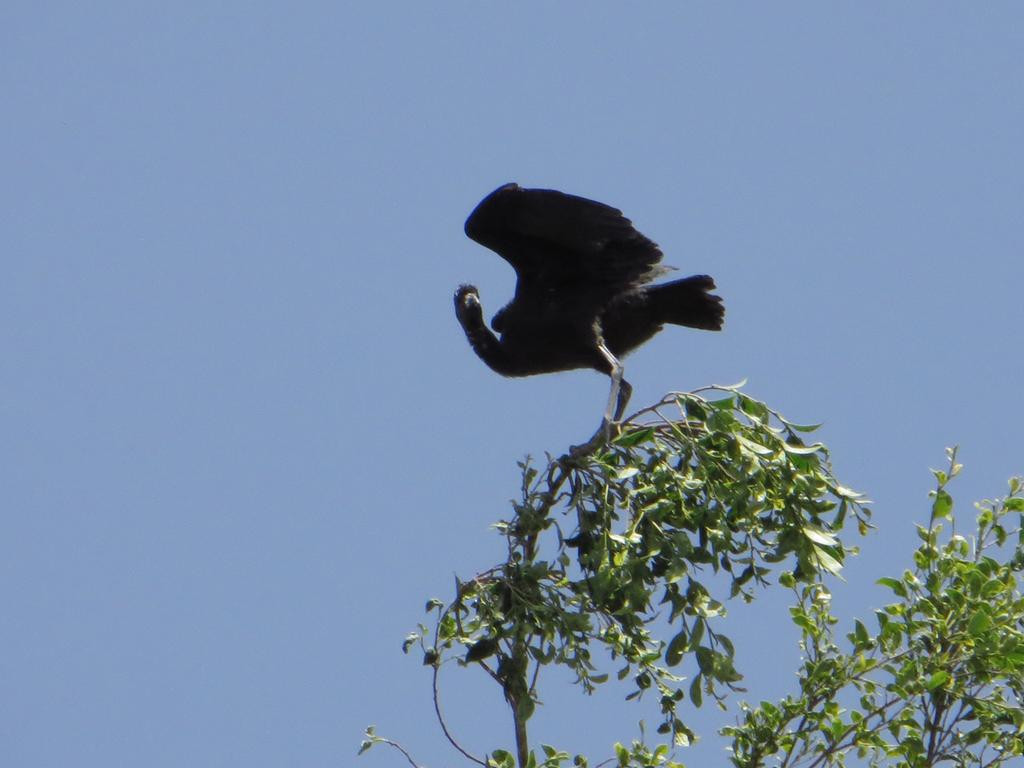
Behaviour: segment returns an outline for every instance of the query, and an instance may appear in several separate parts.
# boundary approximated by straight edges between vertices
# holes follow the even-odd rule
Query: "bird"
[[[717,332],[725,320],[722,298],[709,292],[716,288],[713,278],[702,274],[659,284],[651,283],[671,270],[660,264],[663,255],[658,245],[636,230],[620,210],[596,201],[551,189],[529,189],[510,182],[490,193],[476,206],[464,224],[466,236],[500,255],[517,273],[514,298],[494,315],[488,328],[477,287],[465,283],[454,294],[455,314],[474,353],[496,373],[512,378],[578,369],[593,369],[610,377],[611,385],[607,406],[597,436],[620,421],[633,389],[623,376],[622,358],[657,334],[666,323]]]

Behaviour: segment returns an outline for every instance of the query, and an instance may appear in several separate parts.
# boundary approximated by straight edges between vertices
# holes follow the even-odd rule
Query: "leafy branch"
[[[683,718],[683,703],[699,707],[706,696],[723,701],[740,683],[732,640],[719,629],[728,598],[754,599],[759,589],[779,580],[787,584],[817,584],[825,573],[838,573],[848,551],[837,536],[849,518],[863,534],[869,526],[865,499],[834,479],[825,445],[805,443],[804,436],[818,427],[792,423],[766,405],[731,387],[712,387],[693,393],[674,393],[632,417],[612,442],[549,459],[542,469],[522,461],[522,485],[511,518],[494,526],[508,544],[505,561],[457,584],[453,601],[429,601],[434,627],[422,626],[406,640],[405,651],[417,644],[436,673],[446,663],[479,667],[500,686],[512,713],[516,751],[492,751],[491,765],[558,765],[568,755],[548,746],[540,763],[528,746],[526,725],[539,699],[540,669],[554,664],[568,668],[583,691],[590,694],[610,678],[613,670],[599,667],[598,658],[610,660],[617,678],[633,684],[627,700],[655,694],[662,714],[657,730],[676,746],[688,745],[696,736]],[[651,749],[636,741],[632,747],[615,746],[619,764],[652,765],[668,762],[668,745]],[[696,667],[688,686],[677,670],[685,659],[692,659]],[[656,628],[667,623],[671,636],[662,638]],[[481,763],[453,739],[452,743],[470,759]]]
[[[943,763],[959,766],[995,766],[1024,753],[1024,603],[1017,577],[1024,564],[1024,543],[1019,522],[1024,506],[1021,479],[1013,478],[1007,498],[977,504],[976,528],[970,537],[944,532],[944,525],[953,523],[953,499],[946,486],[963,469],[950,449],[948,469],[934,471],[937,482],[928,526],[917,526],[921,544],[913,555],[914,566],[898,577],[885,577],[879,580],[898,600],[875,612],[878,628],[873,634],[860,620],[847,635],[848,650],[841,649],[832,630],[837,621],[829,611],[829,596],[821,585],[794,586],[798,602],[791,614],[800,628],[806,657],[799,679],[799,695],[745,709],[743,723],[722,731],[733,739],[733,763],[739,768],[763,767],[771,757],[779,766],[842,766],[850,752],[872,765],[934,766]],[[1007,551],[1014,536],[1017,547]]]
[[[591,695],[614,674],[631,688],[626,699],[655,696],[662,716],[657,728],[665,743],[649,745],[644,734],[627,745],[617,742],[602,766],[679,768],[673,752],[696,739],[685,714],[709,697],[721,706],[742,682],[732,642],[722,630],[728,599],[754,600],[762,589],[776,584],[792,591],[791,620],[800,628],[803,656],[797,693],[753,706],[742,702],[738,722],[719,731],[731,740],[731,761],[736,768],[832,768],[852,757],[866,765],[996,767],[1024,754],[1024,602],[1018,580],[1024,565],[1024,480],[1012,479],[1007,497],[978,504],[973,531],[958,534],[949,484],[963,470],[951,449],[947,468],[936,471],[928,525],[920,525],[911,568],[878,580],[896,599],[875,612],[875,631],[859,619],[841,641],[824,576],[838,573],[851,549],[839,538],[848,521],[863,535],[870,526],[866,499],[835,480],[824,445],[804,441],[816,426],[795,424],[733,387],[713,387],[693,393],[675,393],[634,415],[611,443],[595,442],[538,466],[521,461],[522,485],[510,517],[494,526],[507,544],[505,560],[456,584],[453,599],[426,603],[434,625],[422,625],[405,640],[404,651],[419,648],[432,671],[435,711],[445,736],[470,762],[494,768],[562,768],[571,754],[548,744],[531,750],[527,725],[540,699],[541,670],[556,664],[567,668],[582,691]],[[512,715],[514,750],[495,749],[483,758],[467,751],[447,726],[439,701],[439,674],[444,666],[477,667],[501,688]],[[368,730],[361,750],[388,743],[418,768],[405,748]],[[573,765],[586,768],[587,758],[575,754]]]

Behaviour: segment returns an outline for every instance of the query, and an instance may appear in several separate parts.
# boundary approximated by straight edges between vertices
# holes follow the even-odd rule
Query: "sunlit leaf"
[[[821,547],[814,545],[813,550],[817,561],[820,566],[833,575],[839,575],[842,569],[842,564],[831,554]]]
[[[816,443],[809,446],[795,445],[783,442],[782,447],[787,453],[795,455],[808,455],[817,453],[822,449],[822,445],[820,443]]]
[[[1024,497],[1015,497],[1013,498],[1009,498],[1005,500],[1004,505],[1005,509],[1009,511],[1020,512],[1024,512]]]
[[[948,672],[944,670],[939,670],[932,674],[926,682],[924,687],[929,691],[933,691],[942,686],[951,678]]]
[[[834,535],[814,526],[807,525],[803,527],[803,533],[807,538],[816,543],[828,546],[832,546],[836,544],[837,540]]]
[[[942,519],[949,518],[953,507],[953,500],[950,494],[944,490],[939,490],[935,492],[935,498],[932,509],[932,513],[935,518]]]

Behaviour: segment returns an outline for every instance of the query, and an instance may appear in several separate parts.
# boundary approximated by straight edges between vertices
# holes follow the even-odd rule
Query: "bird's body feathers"
[[[590,367],[613,377],[613,395],[621,378],[620,358],[658,333],[666,323],[712,330],[721,329],[724,311],[720,298],[708,292],[715,287],[712,279],[704,274],[654,286],[649,283],[668,270],[659,264],[663,254],[656,244],[637,231],[618,209],[588,199],[551,190],[523,188],[507,183],[483,199],[466,220],[465,234],[509,261],[518,275],[514,298],[493,317],[492,328],[502,335],[498,339],[484,323],[478,292],[471,286],[461,286],[455,297],[456,313],[474,350],[492,369],[505,376],[522,376]],[[620,397],[615,419],[626,404]],[[622,382],[628,398],[628,384]]]

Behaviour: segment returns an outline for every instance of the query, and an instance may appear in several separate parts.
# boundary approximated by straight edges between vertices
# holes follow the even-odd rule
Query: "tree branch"
[[[444,735],[451,745],[464,756],[471,761],[487,768],[487,763],[479,758],[466,751],[454,738],[451,734],[448,728],[440,707],[439,700],[439,692],[438,681],[440,664],[435,664],[433,670],[433,682],[432,686],[434,707],[436,715]]]

